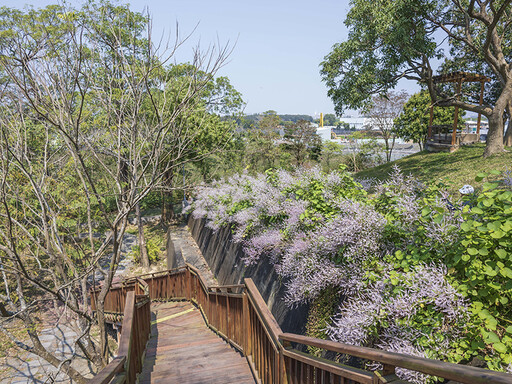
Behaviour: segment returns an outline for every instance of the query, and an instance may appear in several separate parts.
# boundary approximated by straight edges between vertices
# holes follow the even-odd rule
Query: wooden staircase
[[[212,331],[206,327],[205,322],[199,310],[189,302],[171,302],[169,303],[158,303],[152,307],[152,311],[155,315],[151,329],[151,336],[148,343],[142,371],[139,377],[139,384],[159,383],[211,383],[228,384],[232,383],[251,384],[256,383],[254,379],[246,359],[237,351]]]
[[[197,269],[188,265],[182,268],[144,275],[126,280],[110,289],[103,304],[106,317],[118,321],[122,317],[122,328],[117,357],[91,380],[90,384],[181,383],[229,383],[296,384],[364,384],[405,383],[396,376],[394,368],[399,367],[461,383],[474,384],[512,384],[512,375],[464,365],[455,364],[369,348],[350,345],[283,332],[251,279],[245,279],[242,285],[208,286]],[[370,371],[341,364],[302,352],[312,347],[339,355],[351,356],[367,362],[380,363],[382,370]],[[91,309],[95,311],[99,290],[94,288],[91,292]]]

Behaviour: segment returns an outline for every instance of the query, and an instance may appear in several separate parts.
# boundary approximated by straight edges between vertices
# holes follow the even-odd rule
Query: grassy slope
[[[482,157],[485,146],[484,143],[470,146],[464,146],[454,153],[429,153],[425,151],[408,156],[396,161],[388,163],[356,173],[354,176],[359,179],[364,178],[374,178],[380,180],[386,179],[391,170],[394,165],[398,165],[403,172],[407,174],[412,174],[424,182],[440,181],[448,185],[449,189],[456,190],[466,183],[477,187],[481,184],[474,181],[475,177],[479,172],[487,172],[493,170],[503,171],[508,170],[512,171],[512,151],[490,157],[486,159]]]

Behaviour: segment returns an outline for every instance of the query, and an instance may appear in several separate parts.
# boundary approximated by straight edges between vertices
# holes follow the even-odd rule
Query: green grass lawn
[[[424,151],[402,158],[402,159],[359,172],[354,175],[357,178],[374,178],[380,180],[386,180],[394,165],[398,165],[401,170],[405,173],[414,175],[423,182],[433,182],[440,181],[446,184],[448,188],[454,190],[458,189],[465,184],[470,184],[477,187],[482,183],[475,182],[475,176],[480,172],[488,172],[492,170],[504,171],[508,170],[512,171],[512,151],[490,157],[485,160],[482,156],[486,144],[477,144],[469,146],[464,146],[454,153],[431,153]]]

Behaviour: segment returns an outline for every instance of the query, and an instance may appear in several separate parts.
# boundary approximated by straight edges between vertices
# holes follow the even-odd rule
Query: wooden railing
[[[146,345],[150,335],[151,318],[149,288],[144,280],[136,278],[132,283],[114,287],[110,290],[105,299],[105,312],[118,315],[122,314],[122,320],[121,331],[117,356],[90,381],[91,384],[123,383],[132,384],[136,383],[137,376],[142,370],[142,366]],[[91,291],[91,308],[96,311],[96,302],[98,291]]]
[[[362,383],[366,384],[389,383],[406,383],[395,376],[395,368],[399,367],[458,382],[471,384],[512,383],[512,375],[468,366],[460,365],[368,348],[355,346],[288,333],[283,333],[251,279],[245,279],[243,285],[215,286],[208,286],[198,270],[188,264],[183,268],[139,276],[135,279],[128,279],[112,290],[108,308],[112,313],[121,309],[122,295],[141,289],[141,279],[146,283],[151,300],[189,300],[196,304],[205,319],[206,324],[245,356],[257,381],[264,384],[277,383],[302,383],[323,384]],[[354,357],[371,362],[379,362],[383,366],[380,371],[370,371],[341,364],[302,352],[298,345],[314,347],[337,354]],[[99,374],[103,377],[114,377],[129,356],[118,353],[118,357]],[[123,324],[123,332],[125,331],[126,309],[129,305],[126,300]],[[97,383],[107,383],[110,381],[93,381]],[[137,372],[136,366],[131,372]]]

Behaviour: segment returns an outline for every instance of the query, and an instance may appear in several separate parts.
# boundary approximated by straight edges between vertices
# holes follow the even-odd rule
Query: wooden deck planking
[[[139,379],[140,384],[156,383],[160,384],[169,383],[211,384],[222,383],[256,383],[245,358],[209,329],[205,325],[204,319],[198,309],[188,302],[153,303],[152,310],[156,317],[152,320],[157,322],[151,327],[151,337],[148,343],[143,369]]]

